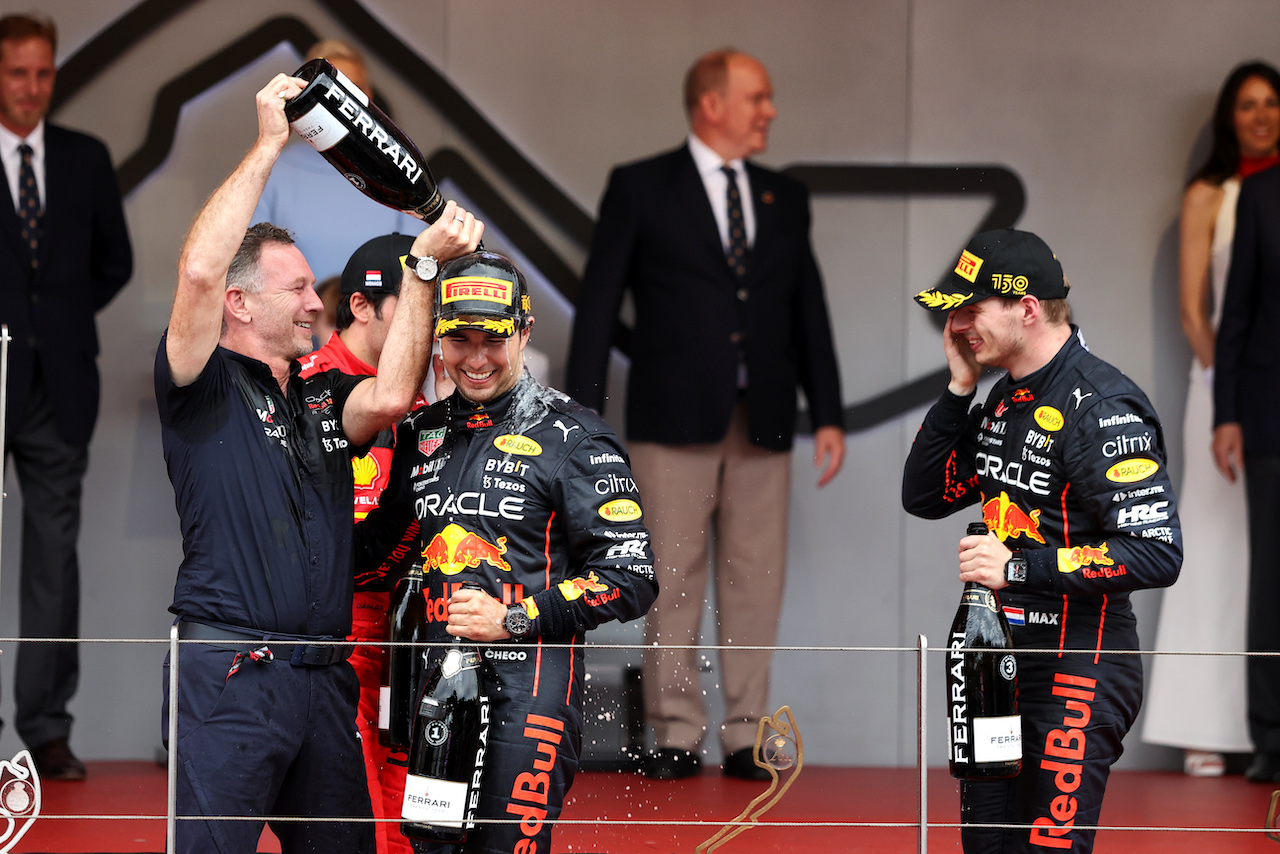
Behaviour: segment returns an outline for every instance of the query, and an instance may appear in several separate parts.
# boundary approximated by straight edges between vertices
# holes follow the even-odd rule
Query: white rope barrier
[[[609,818],[561,819],[547,823],[563,826],[636,827],[738,827],[792,829],[917,829],[919,854],[927,854],[927,838],[929,830],[953,830],[965,827],[987,829],[1022,829],[1026,825],[983,823],[937,822],[927,820],[927,724],[928,720],[927,675],[929,654],[954,652],[950,646],[929,646],[925,635],[919,635],[916,646],[807,645],[765,646],[698,644],[662,644],[661,648],[706,651],[739,650],[770,650],[776,653],[915,653],[917,670],[917,740],[916,763],[918,789],[915,821],[768,820],[763,818],[741,821],[690,819],[613,819]],[[59,821],[166,821],[167,850],[174,850],[176,827],[178,821],[217,821],[351,823],[399,823],[399,818],[288,816],[238,816],[180,815],[176,814],[178,665],[180,646],[208,641],[179,639],[175,623],[168,638],[0,638],[0,643],[65,643],[169,646],[170,658],[169,688],[170,692],[166,814],[67,814],[39,815],[40,820]],[[1145,833],[1212,834],[1265,834],[1274,830],[1261,825],[1248,827],[1132,825],[1075,825],[1080,829]],[[1173,650],[1113,650],[1018,649],[1018,654],[1133,655],[1167,655],[1253,657],[1278,657],[1280,652]],[[615,643],[544,643],[543,646],[642,651],[656,648],[657,644]],[[371,647],[447,647],[449,643],[380,642],[360,642]],[[519,824],[520,819],[478,819],[476,823]],[[308,641],[315,645],[348,645],[346,638],[327,641]]]

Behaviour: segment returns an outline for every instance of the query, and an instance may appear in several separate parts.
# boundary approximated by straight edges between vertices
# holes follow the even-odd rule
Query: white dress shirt
[[[45,148],[43,131],[45,126],[43,119],[26,138],[19,137],[0,124],[0,162],[3,166],[14,208],[18,211],[18,189],[22,157],[18,149],[24,141],[32,150],[32,164],[40,200],[40,210],[44,210],[46,197],[45,184]]]
[[[749,247],[754,245],[756,226],[749,179],[742,158],[725,162],[719,155],[692,133],[688,140],[688,146],[710,201],[724,248],[728,251],[729,245],[728,205],[727,200],[728,178],[720,169],[726,165],[734,169],[742,204],[747,243]]]

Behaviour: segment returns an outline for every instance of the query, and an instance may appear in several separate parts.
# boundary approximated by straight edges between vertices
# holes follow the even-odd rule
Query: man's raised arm
[[[173,382],[179,386],[188,385],[199,376],[218,343],[222,325],[227,272],[251,222],[252,215],[275,161],[288,138],[290,129],[284,114],[284,102],[302,92],[304,82],[280,73],[255,95],[259,130],[256,141],[239,165],[207,201],[188,232],[179,261],[177,288],[167,334],[167,356]]]
[[[351,394],[343,410],[343,428],[348,439],[356,445],[361,445],[407,412],[426,377],[433,341],[433,301],[437,280],[424,282],[406,265],[395,311],[381,356],[376,377],[360,384]],[[418,258],[433,257],[440,264],[475,250],[484,232],[484,224],[449,200],[438,220],[415,238],[411,253]]]

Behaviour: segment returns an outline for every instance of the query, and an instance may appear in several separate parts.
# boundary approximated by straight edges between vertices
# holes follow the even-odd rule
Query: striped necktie
[[[42,215],[38,189],[32,164],[32,148],[23,142],[18,149],[22,158],[19,176],[17,211],[21,224],[21,232],[24,242],[29,249],[32,272],[38,269],[39,249],[39,242],[41,235],[40,223]]]

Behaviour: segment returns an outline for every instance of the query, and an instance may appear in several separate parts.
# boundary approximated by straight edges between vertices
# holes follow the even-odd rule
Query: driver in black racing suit
[[[903,504],[908,513],[938,519],[977,503],[991,534],[959,540],[960,578],[997,589],[1017,647],[1023,758],[1017,779],[961,783],[963,822],[1021,824],[1021,830],[962,827],[965,852],[1091,851],[1108,774],[1141,705],[1142,671],[1138,655],[1105,654],[1104,650],[1137,650],[1138,638],[1128,591],[1173,584],[1181,566],[1181,536],[1159,420],[1144,394],[1121,372],[1089,353],[1077,328],[1069,324],[1066,280],[1051,250],[1034,234],[1007,229],[980,234],[970,242],[945,288],[926,291],[915,298],[929,309],[950,312],[943,337],[951,378],[948,390],[927,414],[904,467]],[[1007,369],[982,404],[969,410],[983,366]]]
[[[481,682],[492,706],[476,825],[460,850],[468,852],[549,852],[552,828],[577,769],[582,742],[583,634],[605,620],[631,620],[645,614],[657,595],[649,538],[624,448],[603,420],[560,393],[541,385],[523,370],[523,352],[532,325],[524,279],[505,257],[481,251],[452,261],[441,268],[435,315],[444,366],[458,391],[435,405],[414,412],[400,423],[389,483],[378,508],[357,527],[357,583],[379,585],[412,562],[422,562],[430,642],[459,635],[480,643],[486,660]],[[414,840],[415,851],[445,852],[459,849]],[[468,580],[479,582],[484,591],[459,589]]]

